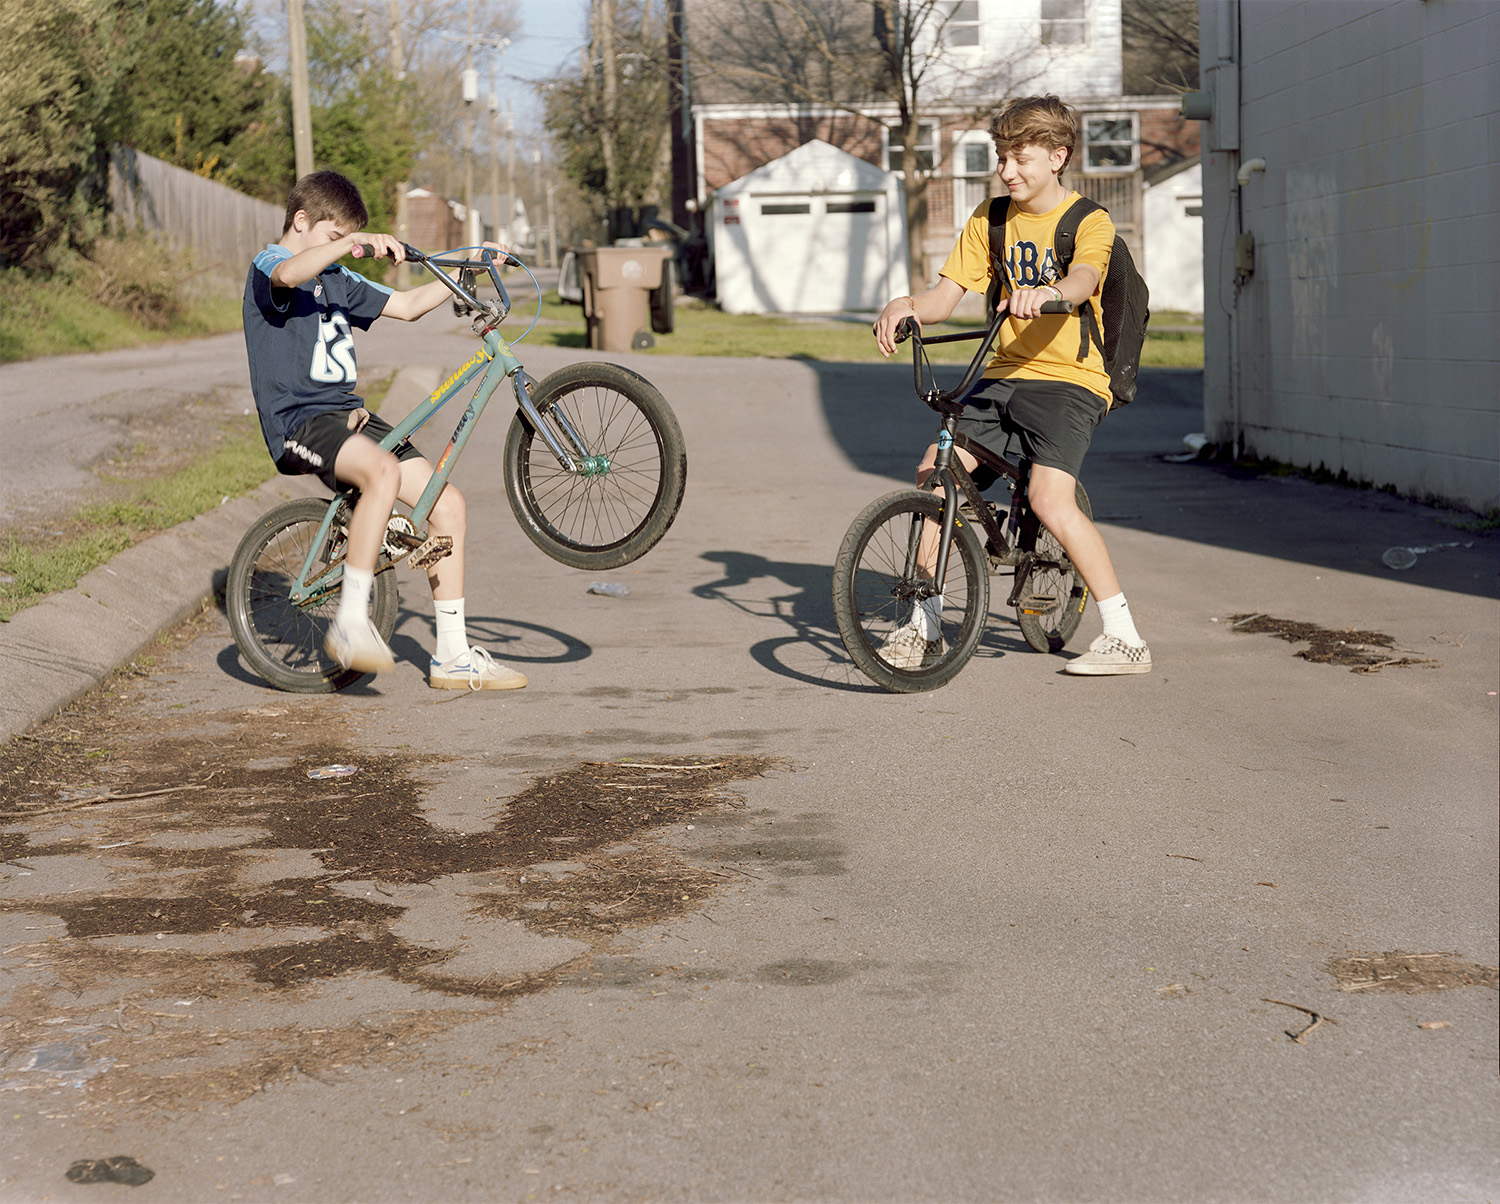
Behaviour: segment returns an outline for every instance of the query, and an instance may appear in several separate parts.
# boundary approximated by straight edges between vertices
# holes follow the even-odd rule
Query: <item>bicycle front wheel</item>
[[[871,503],[854,521],[844,539],[833,569],[833,604],[840,635],[853,662],[874,682],[893,693],[933,690],[949,682],[972,656],[983,633],[989,602],[988,562],[975,528],[960,516],[956,524],[941,594],[940,639],[926,644],[914,642],[907,628],[919,599],[933,594],[933,583],[919,568],[919,551],[925,524],[941,522],[942,499],[929,492],[913,489],[890,494]]]
[[[511,425],[505,451],[505,480],[511,507],[524,532],[545,554],[570,567],[593,570],[615,568],[638,559],[658,543],[674,521],[685,490],[686,447],[674,414],[660,393],[644,377],[618,365],[587,362],[564,368],[541,381],[532,399],[542,419],[561,446],[578,459],[576,440],[585,451],[575,470],[561,465],[543,438],[519,413]]]
[[[1088,591],[1080,575],[1054,535],[1029,512],[1022,529],[1021,550],[1035,552],[1034,568],[1016,605],[1017,623],[1028,645],[1038,652],[1060,652],[1075,633],[1087,603]],[[1087,517],[1092,518],[1091,504],[1081,482],[1076,482],[1075,496],[1078,507]]]
[[[226,589],[226,610],[233,638],[248,667],[277,688],[296,693],[327,693],[358,681],[362,673],[343,669],[323,650],[327,629],[336,612],[340,594],[338,589],[305,606],[294,603],[290,596],[331,502],[311,498],[287,502],[266,513],[243,537],[231,561]],[[370,616],[383,640],[389,641],[397,621],[398,591],[393,570],[375,576]],[[342,511],[314,559],[314,572],[342,557],[347,535],[347,509]]]

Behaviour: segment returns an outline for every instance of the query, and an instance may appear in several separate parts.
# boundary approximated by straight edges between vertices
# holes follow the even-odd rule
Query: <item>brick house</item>
[[[1122,95],[1120,0],[952,0],[945,44],[931,47],[941,70],[930,71],[921,96],[921,131],[916,153],[927,183],[913,223],[921,238],[918,289],[934,280],[965,219],[983,199],[1004,191],[995,176],[995,159],[985,127],[989,114],[1007,95],[1055,92],[1081,111],[1084,139],[1065,178],[1071,187],[1105,205],[1140,261],[1144,259],[1142,194],[1153,178],[1198,155],[1198,126],[1181,118],[1177,97]],[[701,213],[716,190],[816,138],[889,171],[901,171],[904,152],[896,105],[887,99],[836,103],[806,99],[818,89],[802,87],[800,101],[773,95],[762,79],[747,87],[735,73],[701,61],[689,74],[695,199]],[[700,30],[722,12],[722,0],[686,0],[688,41],[693,42],[696,15]],[[874,3],[826,1],[852,15],[845,34],[855,46],[864,30],[858,23],[860,9],[876,14]]]

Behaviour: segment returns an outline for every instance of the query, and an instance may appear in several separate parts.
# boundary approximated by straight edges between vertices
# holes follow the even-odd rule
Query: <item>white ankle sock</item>
[[[1125,643],[1134,647],[1143,647],[1145,642],[1138,633],[1133,621],[1126,598],[1122,592],[1109,598],[1095,600],[1102,620],[1104,634],[1116,637]]]
[[[346,565],[344,572],[336,621],[344,623],[368,618],[374,576],[373,572]]]
[[[441,663],[462,655],[468,651],[465,620],[465,599],[434,600],[436,631],[436,646],[432,657]]]
[[[912,623],[919,631],[923,639],[930,641],[939,639],[941,630],[940,623],[943,601],[942,594],[919,600],[913,611]]]

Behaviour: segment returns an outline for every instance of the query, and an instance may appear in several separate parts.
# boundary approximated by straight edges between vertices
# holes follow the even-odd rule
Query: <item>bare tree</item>
[[[965,41],[964,11],[954,0],[696,0],[688,7],[689,61],[697,102],[775,103],[819,107],[889,125],[892,146],[900,146],[913,279],[921,278],[921,252],[927,226],[926,192],[932,171],[941,169],[954,148],[940,145],[930,159],[917,153],[924,124],[944,112],[975,124],[1004,98],[1045,72],[1051,57],[1036,43],[1012,46],[1006,54],[978,59],[953,52]]]
[[[1121,19],[1123,42],[1123,68],[1126,91],[1132,94],[1178,93],[1197,88],[1199,79],[1198,0],[1123,0]]]

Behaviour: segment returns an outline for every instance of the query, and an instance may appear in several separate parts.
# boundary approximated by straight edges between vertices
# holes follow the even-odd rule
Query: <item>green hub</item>
[[[603,476],[611,470],[611,462],[607,456],[599,455],[597,456],[587,456],[582,459],[581,466],[583,474],[592,477]]]

